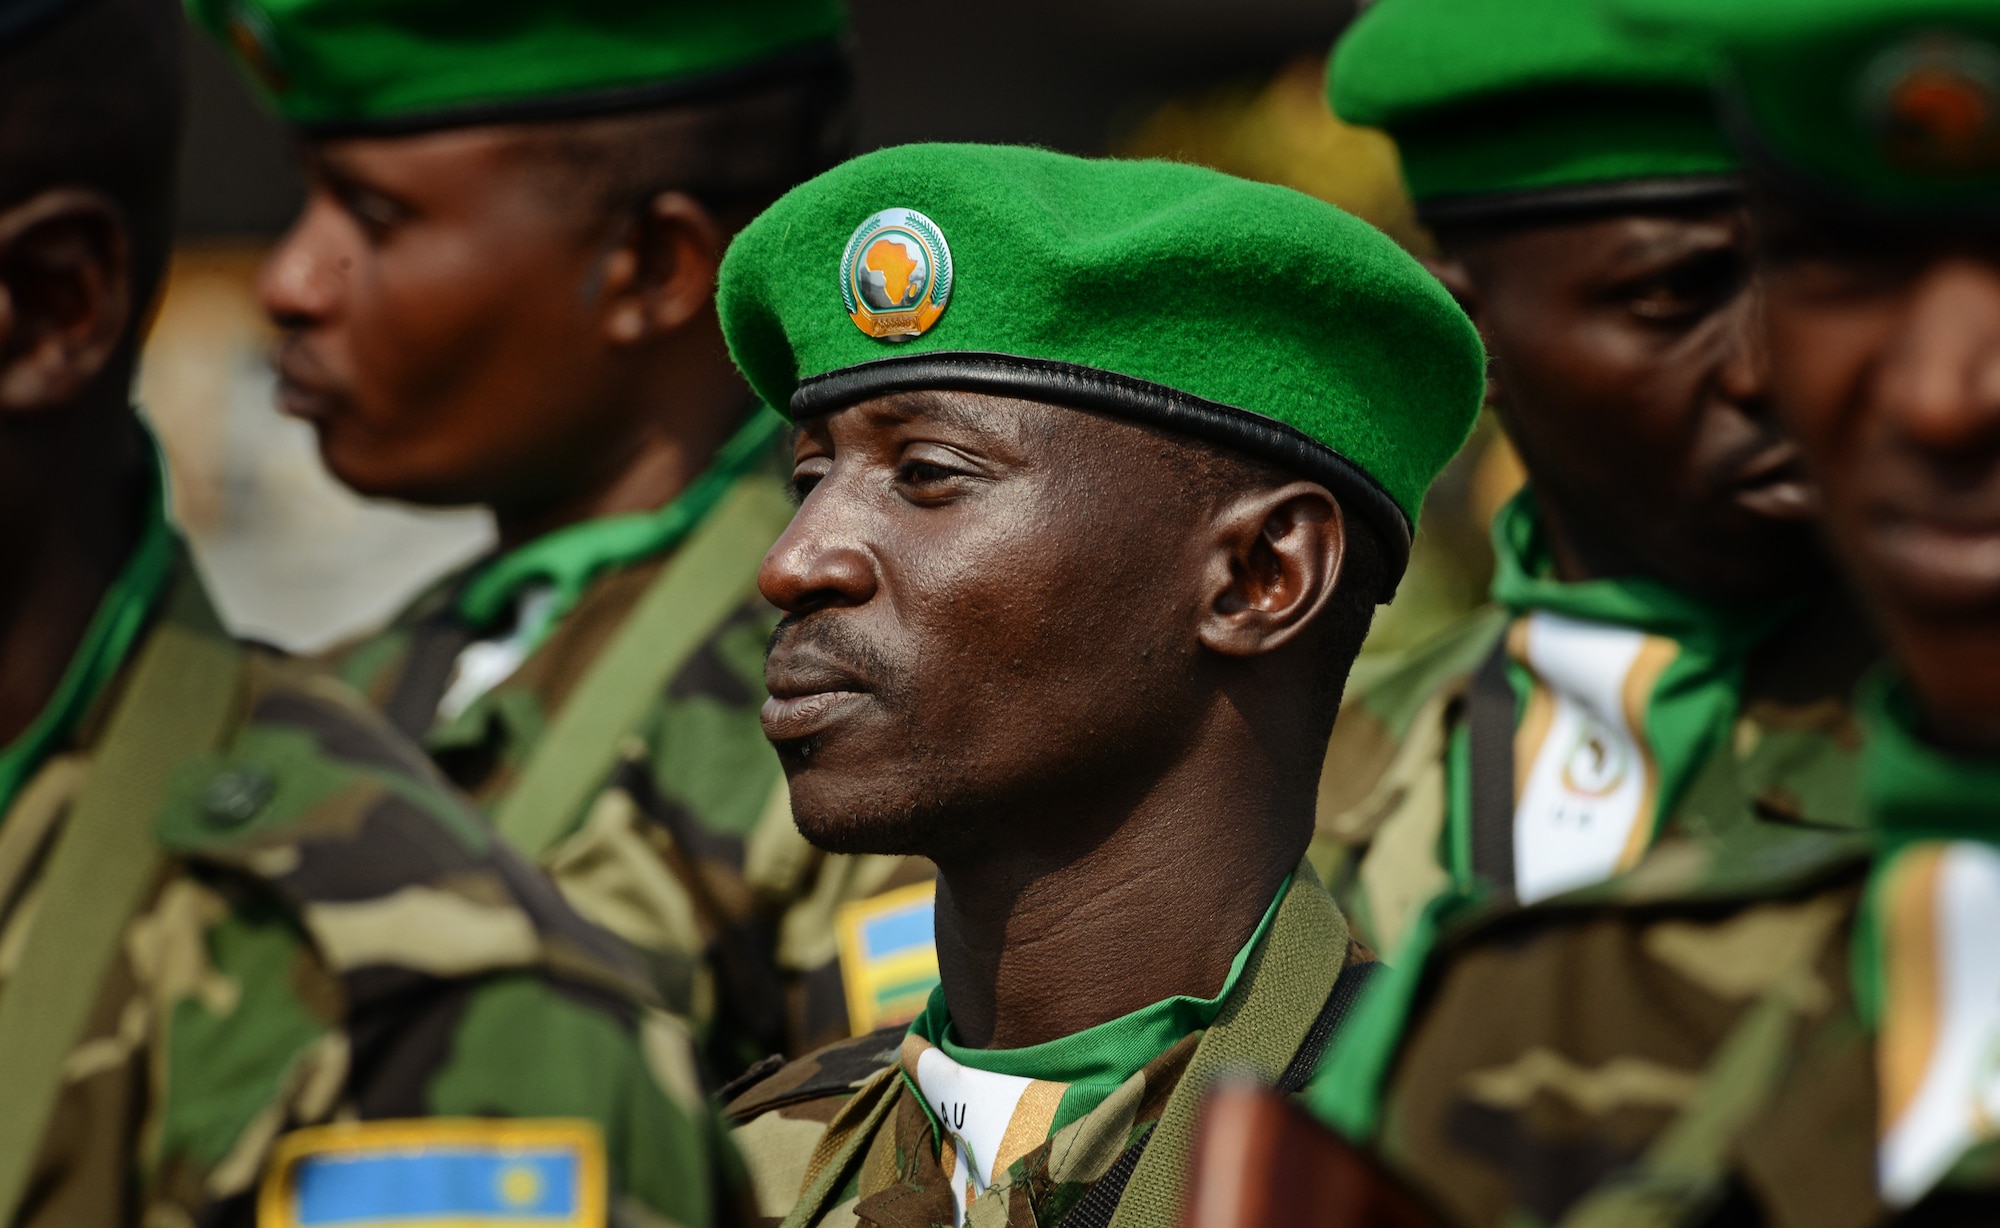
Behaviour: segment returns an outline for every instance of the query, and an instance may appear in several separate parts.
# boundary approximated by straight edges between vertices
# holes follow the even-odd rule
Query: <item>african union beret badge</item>
[[[953,268],[949,249],[940,228],[923,214],[904,208],[891,208],[872,215],[853,232],[842,259],[842,292],[844,304],[855,324],[871,337],[888,342],[906,341],[926,333],[944,312],[952,292]]]
[[[1891,163],[1907,171],[1936,174],[1989,174],[2000,169],[2000,50],[1981,40],[1941,32],[1923,34],[1887,49],[1865,68],[1861,81],[1863,111],[1872,121],[1882,148]]]

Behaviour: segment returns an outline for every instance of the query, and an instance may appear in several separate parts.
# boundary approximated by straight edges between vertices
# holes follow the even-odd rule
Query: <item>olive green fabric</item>
[[[1710,104],[1711,60],[1705,53],[1669,38],[1635,38],[1606,18],[1599,0],[1380,0],[1360,16],[1335,48],[1329,75],[1329,97],[1338,116],[1351,123],[1385,129],[1396,139],[1409,189],[1421,208],[1469,198],[1511,196],[1610,184],[1730,175],[1738,165]]]
[[[2000,761],[1953,755],[1925,742],[1909,692],[1878,678],[1862,688],[1866,829],[1847,834],[1799,827],[1783,842],[1668,838],[1631,875],[1532,909],[1509,909],[1464,895],[1444,896],[1423,913],[1396,971],[1379,980],[1324,1063],[1308,1097],[1323,1119],[1372,1146],[1465,1226],[1703,1224],[1726,1197],[1730,1222],[1848,1228],[1894,1223],[1985,1223],[2000,1215],[2000,1145],[1987,1114],[1966,1112],[1962,1130],[1932,1136],[1927,1165],[1891,1164],[1883,1130],[1890,1080],[1913,1073],[1889,1039],[1899,1014],[1930,1028],[1990,999],[1990,980],[1939,963],[1953,915],[1978,921],[1993,909],[1991,887],[1947,899],[1934,870],[1947,859],[1991,874],[2000,852]],[[1990,1031],[1922,1051],[1916,1074],[1955,1051],[1970,1058],[1971,1078],[1942,1085],[1944,1106],[1982,1094]],[[1989,922],[1959,933],[1960,949],[1990,949]]]
[[[1982,0],[1783,0],[1745,5],[1727,0],[1614,0],[1613,9],[1638,30],[1694,39],[1718,49],[1726,64],[1725,101],[1754,160],[1797,190],[1833,193],[1872,208],[1925,213],[2000,209],[2000,9]]]
[[[1526,738],[1526,706],[1544,685],[1520,664],[1522,619],[1540,613],[1671,641],[1678,650],[1645,697],[1645,733],[1659,787],[1646,842],[1673,832],[1711,845],[1721,840],[1783,842],[1802,827],[1857,828],[1860,725],[1850,699],[1857,682],[1881,657],[1862,617],[1842,600],[1812,600],[1738,607],[1705,602],[1641,579],[1565,584],[1551,578],[1545,538],[1526,491],[1495,520],[1495,601],[1346,696],[1328,748],[1322,775],[1311,858],[1363,939],[1392,957],[1401,950],[1428,900],[1449,889],[1474,890],[1466,700],[1475,673],[1505,635],[1510,638],[1510,676],[1517,702],[1517,760]]]
[[[732,1218],[736,1168],[704,1102],[689,1036],[657,1009],[629,952],[576,915],[351,694],[309,665],[246,649],[215,751],[183,757],[137,819],[155,839],[159,861],[94,993],[82,1035],[63,1061],[55,1108],[32,1146],[27,1198],[11,1223],[20,1228],[111,1228],[138,1223],[246,1223],[264,1161],[288,1130],[340,1120],[380,1121],[449,1116],[588,1119],[604,1139],[614,1214],[622,1220],[704,1225]],[[161,636],[227,644],[183,552],[147,623],[91,711],[45,753],[0,820],[0,951],[34,951],[62,841],[105,765],[134,693],[134,668]],[[0,967],[0,1002],[27,983],[27,961]]]
[[[227,48],[285,120],[307,127],[418,127],[473,119],[575,113],[597,102],[604,105],[698,94],[789,55],[836,42],[846,23],[840,0],[765,0],[756,4],[714,4],[699,0],[438,0],[417,4],[378,0],[187,0],[191,15]]]
[[[1177,163],[1081,159],[1028,147],[912,144],[856,158],[788,193],[737,238],[723,264],[718,301],[732,353],[758,393],[772,406],[818,412],[886,391],[949,382],[947,372],[976,373],[986,388],[1018,375],[1021,395],[1061,401],[1063,388],[1159,403],[1161,390],[1207,403],[1195,411],[1242,425],[1270,444],[1265,455],[1345,458],[1392,499],[1406,527],[1414,525],[1426,486],[1466,439],[1484,397],[1483,355],[1475,330],[1434,279],[1381,233],[1336,208],[1292,191]],[[937,274],[949,283],[949,300],[926,332],[901,342],[878,339],[858,327],[843,299],[848,248],[863,221],[892,208],[914,210],[934,225],[950,255]]]

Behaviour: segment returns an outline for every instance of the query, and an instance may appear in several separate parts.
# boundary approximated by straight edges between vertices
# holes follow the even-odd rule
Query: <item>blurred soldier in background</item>
[[[1413,197],[1444,251],[1437,272],[1480,325],[1491,355],[1492,399],[1530,474],[1530,485],[1496,518],[1493,603],[1355,695],[1341,713],[1323,776],[1316,860],[1369,940],[1393,955],[1427,901],[1450,887],[1539,900],[1626,870],[1666,831],[1718,838],[1740,827],[1779,841],[1801,826],[1854,826],[1852,682],[1877,654],[1859,618],[1836,593],[1814,535],[1812,494],[1770,412],[1765,369],[1751,326],[1755,297],[1737,163],[1710,111],[1705,57],[1667,43],[1623,38],[1583,0],[1382,0],[1359,18],[1333,56],[1332,104],[1348,121],[1384,126],[1398,141]]]
[[[759,391],[800,421],[793,480],[802,508],[763,566],[762,590],[787,613],[772,644],[765,728],[782,752],[801,827],[826,848],[927,854],[940,866],[937,930],[943,981],[915,1025],[822,1050],[752,1087],[730,1106],[764,1214],[802,1224],[1171,1224],[1180,1207],[1194,1108],[1220,1071],[1297,1090],[1372,963],[1302,857],[1311,834],[1313,785],[1343,685],[1375,610],[1400,580],[1423,491],[1463,441],[1480,406],[1481,357],[1474,329],[1421,267],[1373,228],[1295,192],[1166,162],[1088,161],[1021,147],[918,144],[860,157],[792,192],[743,232],[724,267],[719,299],[732,350]]]
[[[165,0],[10,0],[0,6],[0,866],[0,1223],[51,1226],[230,1224],[266,1224],[510,1212],[697,1224],[734,1217],[716,1179],[722,1150],[684,1032],[653,1009],[641,969],[615,941],[580,920],[530,865],[497,843],[413,749],[332,679],[226,636],[165,513],[161,459],[128,400],[139,344],[167,255],[181,111],[179,15]]]
[[[262,276],[264,306],[286,335],[278,356],[283,409],[313,424],[328,468],[357,492],[426,504],[483,503],[497,517],[501,551],[438,584],[385,631],[339,652],[340,669],[492,815],[503,837],[542,861],[578,908],[646,953],[666,999],[708,1031],[719,1071],[875,1026],[880,998],[864,995],[852,1022],[837,952],[836,909],[845,901],[931,878],[922,862],[822,858],[793,831],[778,764],[760,732],[762,649],[777,616],[755,593],[755,567],[790,513],[770,466],[783,424],[759,406],[730,363],[711,304],[716,268],[733,232],[786,188],[838,160],[850,139],[843,14],[836,0],[749,4],[465,0],[430,10],[357,6],[332,0],[194,0],[193,6],[305,140],[309,200]],[[896,952],[906,1019],[935,977],[928,941]],[[895,892],[880,909],[928,920],[927,890]],[[876,985],[863,944],[850,942],[849,992]]]
[[[2000,7],[1971,0],[1619,0],[1650,37],[1695,35],[1726,54],[1724,109],[1738,124],[1749,160],[1774,399],[1822,489],[1831,536],[1902,668],[1862,690],[1867,739],[1859,776],[1870,844],[1804,832],[1783,846],[1734,837],[1660,845],[1631,876],[1604,889],[1510,916],[1450,919],[1420,977],[1398,977],[1364,1007],[1314,1099],[1346,1131],[1377,1140],[1395,1164],[1468,1223],[1708,1223],[1846,1226],[1991,1223],[2000,1218],[2000,1133],[1993,1056],[2000,1044],[2000,582],[2000,102]]]

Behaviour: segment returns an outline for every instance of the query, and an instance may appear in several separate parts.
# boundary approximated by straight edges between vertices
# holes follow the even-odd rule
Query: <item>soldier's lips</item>
[[[785,696],[771,695],[763,704],[760,715],[766,737],[773,742],[797,741],[823,732],[864,696],[865,692],[843,689],[831,689]]]

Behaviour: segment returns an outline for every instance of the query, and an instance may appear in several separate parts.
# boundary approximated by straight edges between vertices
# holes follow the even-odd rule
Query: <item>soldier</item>
[[[712,307],[714,273],[732,232],[785,189],[836,162],[849,138],[843,16],[837,0],[744,4],[468,0],[435,12],[321,0],[192,0],[196,16],[218,34],[302,138],[310,190],[303,213],[267,262],[260,293],[285,338],[278,354],[283,409],[313,424],[328,468],[357,492],[423,504],[483,503],[498,521],[500,551],[439,582],[385,630],[338,651],[339,668],[493,817],[502,835],[543,863],[579,910],[646,953],[666,1001],[711,1034],[710,1056],[725,1075],[779,1048],[802,1053],[897,1005],[844,994],[834,913],[842,902],[931,879],[930,867],[900,859],[824,860],[797,837],[784,804],[782,774],[758,727],[762,647],[777,617],[754,591],[755,566],[790,514],[773,470],[780,419],[759,409],[729,361]],[[892,896],[889,910],[927,911],[928,891]],[[861,959],[845,987],[861,993],[877,970]],[[927,942],[900,959],[928,965]]]
[[[641,971],[614,941],[579,919],[527,863],[503,849],[423,760],[332,678],[226,636],[165,513],[161,458],[127,399],[141,336],[167,258],[181,105],[179,13],[163,0],[44,0],[0,6],[0,1024],[0,1224],[59,1227],[462,1221],[492,1211],[562,1222],[706,1223],[734,1217],[714,1177],[725,1146],[697,1083],[689,1038],[648,1000]]]
[[[1436,270],[1480,326],[1491,355],[1492,401],[1526,465],[1530,485],[1496,519],[1493,602],[1349,701],[1329,747],[1314,859],[1367,939],[1394,952],[1425,902],[1446,887],[1494,889],[1532,902],[1628,869],[1654,840],[1671,829],[1718,837],[1741,826],[1780,841],[1801,825],[1853,826],[1854,723],[1846,701],[1855,678],[1878,654],[1862,622],[1828,580],[1795,450],[1774,423],[1750,318],[1754,297],[1738,164],[1710,110],[1705,57],[1664,41],[1622,37],[1584,0],[1382,0],[1359,18],[1335,52],[1329,90],[1344,119],[1384,127],[1397,139],[1411,193],[1445,253]]]
[[[1724,103],[1750,158],[1768,347],[1777,406],[1821,485],[1833,540],[1892,647],[1901,674],[1872,680],[1860,701],[1869,730],[1860,773],[1870,844],[1805,837],[1762,851],[1661,844],[1629,878],[1590,896],[1508,917],[1447,921],[1420,978],[1397,979],[1357,1014],[1350,1044],[1328,1062],[1317,1105],[1353,1134],[1377,1140],[1390,1160],[1466,1223],[1709,1223],[1847,1226],[1994,1222],[2000,1215],[1992,1057],[2000,1030],[2000,689],[2000,378],[2000,249],[1992,224],[2000,193],[2000,9],[1948,0],[1796,0],[1752,6],[1721,0],[1634,0],[1620,7],[1726,51]]]
[[[790,193],[741,234],[724,265],[719,299],[732,351],[759,393],[794,416],[798,514],[764,563],[760,588],[784,613],[768,661],[764,725],[786,765],[796,819],[814,844],[837,851],[927,855],[940,867],[936,928],[943,983],[912,1027],[829,1048],[752,1087],[730,1106],[764,1215],[791,1223],[947,1224],[1173,1222],[1199,1089],[1225,1069],[1297,1090],[1370,959],[1304,861],[1321,750],[1374,607],[1400,579],[1422,491],[1464,439],[1479,406],[1481,358],[1474,330],[1422,268],[1367,225],[1300,194],[1171,163],[1086,161],[1028,148],[935,145],[897,148],[858,159]]]

